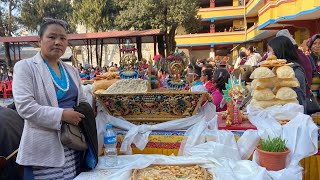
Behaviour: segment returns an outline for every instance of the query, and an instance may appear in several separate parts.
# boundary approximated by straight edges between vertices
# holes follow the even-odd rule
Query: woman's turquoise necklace
[[[47,61],[43,61],[46,63],[48,69],[51,74],[51,78],[52,78],[54,84],[58,89],[56,93],[57,97],[58,100],[62,99],[66,93],[69,89],[69,78],[67,73],[65,69],[61,64],[62,63],[58,63],[59,68],[61,76],[61,79],[60,79],[51,67]]]

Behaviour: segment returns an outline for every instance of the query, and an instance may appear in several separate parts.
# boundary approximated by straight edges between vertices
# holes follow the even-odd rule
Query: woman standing
[[[274,55],[279,59],[286,59],[288,63],[292,63],[294,64],[290,66],[294,69],[295,75],[298,80],[300,84],[300,87],[292,89],[297,93],[299,104],[304,106],[305,112],[306,112],[306,79],[304,71],[300,63],[299,57],[298,56],[297,51],[293,44],[289,38],[285,36],[279,36],[274,38],[268,43],[268,52],[272,53]]]
[[[311,89],[314,95],[318,98],[318,102],[319,102],[320,94],[320,58],[319,60],[320,52],[320,34],[315,34],[310,40],[307,44],[308,47],[310,51],[309,59],[310,59],[312,67],[312,82]]]
[[[18,164],[25,166],[24,173],[25,179],[72,179],[80,173],[80,160],[82,153],[69,148],[63,145],[60,140],[61,132],[60,132],[62,122],[78,125],[84,115],[73,110],[72,108],[82,102],[86,102],[86,100],[81,87],[81,83],[78,70],[60,60],[60,58],[64,53],[68,44],[66,29],[67,24],[63,21],[54,19],[47,18],[40,27],[39,34],[40,37],[39,42],[41,48],[40,52],[31,58],[19,61],[14,67],[13,90],[14,101],[19,114],[25,121],[24,128],[19,148],[17,159]]]

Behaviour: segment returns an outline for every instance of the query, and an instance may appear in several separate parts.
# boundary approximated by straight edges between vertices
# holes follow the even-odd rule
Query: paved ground
[[[13,99],[11,98],[3,99],[5,98],[0,98],[0,106],[6,106],[12,103],[13,101]]]

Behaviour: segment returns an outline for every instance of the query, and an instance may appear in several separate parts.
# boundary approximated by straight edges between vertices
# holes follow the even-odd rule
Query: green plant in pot
[[[260,165],[264,167],[268,170],[277,171],[285,168],[286,158],[290,151],[286,146],[286,141],[278,137],[271,139],[269,136],[266,140],[261,140],[259,145],[256,148],[258,154],[259,160]]]

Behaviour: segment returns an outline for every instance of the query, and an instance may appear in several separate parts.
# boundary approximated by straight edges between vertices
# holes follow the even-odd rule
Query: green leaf
[[[278,137],[271,139],[268,135],[268,138],[264,140],[261,140],[260,145],[260,149],[265,151],[272,152],[284,152],[286,149],[286,141],[282,139],[280,138],[282,137]]]

